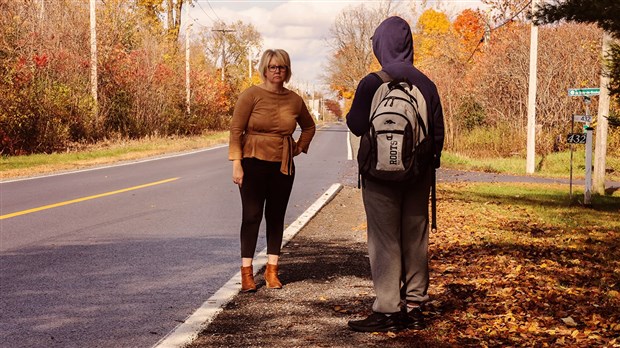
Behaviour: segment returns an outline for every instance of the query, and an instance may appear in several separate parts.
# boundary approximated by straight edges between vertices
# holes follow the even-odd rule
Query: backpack
[[[361,138],[357,157],[360,176],[366,179],[389,182],[401,182],[413,180],[421,174],[425,172],[432,163],[433,155],[432,136],[429,136],[429,118],[427,114],[426,101],[418,88],[405,79],[392,80],[387,73],[380,71],[373,74],[382,80],[382,84],[375,93],[371,104],[370,123],[370,128]]]

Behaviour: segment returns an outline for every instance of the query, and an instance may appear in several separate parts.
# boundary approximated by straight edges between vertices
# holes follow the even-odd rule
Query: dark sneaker
[[[352,320],[348,322],[349,327],[354,331],[365,332],[378,332],[399,331],[405,329],[405,323],[400,313],[395,313],[388,316],[388,315],[381,313],[374,312],[364,320]]]
[[[415,330],[421,330],[425,328],[425,318],[421,308],[419,307],[414,307],[412,310],[407,313],[407,328]]]

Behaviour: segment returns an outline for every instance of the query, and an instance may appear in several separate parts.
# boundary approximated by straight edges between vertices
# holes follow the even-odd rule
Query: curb
[[[222,311],[224,306],[234,298],[240,291],[240,271],[234,275],[216,292],[208,299],[192,314],[172,331],[155,344],[152,348],[180,348],[192,342],[204,328],[208,326],[214,319],[218,313]],[[323,194],[303,213],[290,225],[284,230],[282,246],[284,246],[318,213],[322,207],[326,205],[342,188],[342,184],[334,184]],[[266,248],[255,256],[254,263],[255,274],[259,272],[264,267],[267,262]]]

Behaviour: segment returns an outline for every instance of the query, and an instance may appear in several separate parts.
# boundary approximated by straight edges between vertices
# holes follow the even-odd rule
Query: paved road
[[[231,181],[231,166],[227,159],[227,146],[205,151],[99,169],[11,182],[0,183],[0,347],[150,347],[187,317],[237,272],[239,264],[238,233],[240,221],[240,201],[238,191]],[[342,125],[333,125],[319,130],[308,154],[296,158],[297,176],[286,219],[288,225],[350,169],[347,162],[346,134]],[[260,235],[258,251],[265,247],[264,234]]]
[[[238,271],[238,235],[240,204],[236,186],[232,186],[226,146],[178,156],[54,176],[0,183],[0,241],[0,347],[150,347],[187,317]],[[320,129],[309,153],[296,158],[298,173],[286,220],[290,224],[336,181],[353,186],[357,184],[355,161],[347,161],[346,132],[341,124]],[[443,170],[438,171],[438,181],[522,181],[567,182],[562,180]],[[28,211],[38,207],[46,208],[7,218],[11,213]],[[262,234],[257,250],[264,248],[265,242]],[[620,187],[620,183],[610,183],[610,187]]]
[[[465,171],[441,168],[438,172],[437,179],[439,183],[444,182],[512,182],[535,183],[544,183],[563,184],[570,185],[570,180],[561,178],[549,178],[527,175],[512,175],[492,173]],[[607,181],[605,186],[608,191],[614,191],[620,189],[620,182],[612,181]],[[573,185],[584,186],[584,180],[582,179],[573,179]]]
[[[570,179],[552,178],[547,178],[530,175],[512,175],[492,173],[468,171],[440,168],[437,172],[437,179],[438,183],[445,182],[513,182],[536,183],[543,183],[570,184]],[[351,136],[350,141],[352,148],[352,158],[355,158],[359,145],[359,137]],[[615,191],[620,189],[620,182],[614,181],[606,181],[605,187],[609,191]],[[345,178],[347,184],[357,183],[357,178],[349,176]],[[572,185],[584,185],[584,179],[574,179]],[[355,169],[349,171],[349,173],[354,173]]]

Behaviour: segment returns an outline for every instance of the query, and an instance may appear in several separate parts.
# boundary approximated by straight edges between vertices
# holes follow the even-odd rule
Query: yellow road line
[[[99,198],[112,195],[126,192],[169,182],[179,179],[178,177],[168,179],[136,186],[123,189],[85,197],[80,198],[48,205],[3,215],[0,215],[0,220],[6,219],[35,212],[58,207],[93,199]]]

